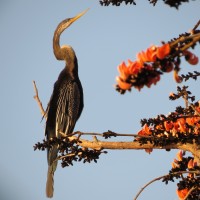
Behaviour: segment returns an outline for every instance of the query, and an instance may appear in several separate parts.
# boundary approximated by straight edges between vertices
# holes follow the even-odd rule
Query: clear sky
[[[84,90],[85,106],[82,115],[74,129],[86,132],[102,132],[110,130],[122,133],[136,133],[140,128],[140,118],[153,117],[161,113],[166,114],[174,109],[180,102],[183,106],[183,101],[175,102],[169,102],[168,97],[169,92],[176,91],[177,84],[173,81],[172,74],[165,75],[157,85],[139,92],[135,90],[124,95],[117,93],[114,88],[115,78],[118,74],[117,67],[121,62],[130,59],[134,60],[136,53],[147,48],[152,44],[160,45],[160,41],[167,41],[192,28],[199,19],[200,2],[198,0],[181,6],[179,11],[164,5],[161,0],[155,8],[146,1],[138,1],[137,6],[105,7],[100,6],[98,0],[73,1],[65,0],[16,0],[0,0],[0,83],[1,138],[0,153],[1,157],[0,168],[0,200],[45,200],[45,189],[47,169],[46,152],[33,151],[33,145],[44,138],[44,131],[45,121],[41,122],[41,117],[39,109],[33,98],[34,94],[32,80],[36,81],[39,90],[39,94],[45,109],[52,92],[53,85],[65,63],[55,59],[52,49],[52,39],[54,31],[59,22],[66,18],[72,17],[85,9],[90,8],[87,14],[74,23],[67,31],[62,34],[61,44],[68,44],[73,47],[77,55],[79,63],[79,74]],[[55,183],[54,200],[76,200],[80,199],[95,200],[120,199],[128,200],[132,199],[143,185],[155,177],[167,174],[177,151],[167,152],[163,151],[155,151],[150,155],[142,151],[111,151],[106,155],[102,155],[97,164],[87,164],[77,163],[72,167],[62,169],[59,164],[55,176]],[[166,187],[161,181],[152,185],[141,194],[140,200],[151,199],[173,200],[178,199],[175,192],[177,186],[171,183]],[[193,67],[183,62],[182,72],[197,70],[200,66]],[[190,81],[191,90],[199,96],[199,88],[197,94],[197,82]],[[200,56],[199,46],[193,51]]]

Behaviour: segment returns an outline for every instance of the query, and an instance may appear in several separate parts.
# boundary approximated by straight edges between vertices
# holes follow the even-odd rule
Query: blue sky
[[[137,6],[101,7],[97,1],[91,1],[45,0],[41,1],[35,0],[0,0],[0,23],[1,27],[0,48],[0,86],[1,96],[0,100],[1,112],[1,141],[0,150],[1,154],[0,171],[0,194],[5,200],[46,199],[45,194],[46,175],[47,171],[46,152],[33,151],[33,145],[44,138],[44,121],[40,124],[41,118],[39,108],[33,98],[34,94],[32,80],[36,81],[39,90],[39,94],[45,109],[52,92],[53,85],[65,64],[55,59],[52,48],[52,40],[54,31],[59,22],[66,18],[74,16],[89,7],[90,10],[61,35],[61,44],[68,44],[73,47],[77,55],[79,63],[79,74],[84,90],[85,107],[75,129],[85,132],[102,132],[110,130],[122,133],[136,133],[140,128],[140,119],[156,116],[161,113],[166,114],[171,111],[179,104],[183,105],[183,101],[173,102],[168,101],[168,94],[177,89],[171,73],[163,76],[158,84],[150,89],[143,88],[141,92],[135,90],[124,95],[117,93],[114,88],[115,78],[118,74],[117,67],[121,62],[130,59],[134,60],[136,53],[147,48],[152,44],[160,45],[160,41],[167,41],[192,28],[200,18],[199,13],[200,5],[198,0],[180,7],[179,11],[168,7],[160,1],[155,8],[146,1],[138,1]],[[125,199],[132,199],[144,184],[156,177],[167,173],[175,156],[176,151],[167,152],[163,151],[155,151],[150,155],[142,151],[111,151],[106,155],[102,155],[97,164],[87,164],[77,163],[72,167],[62,169],[59,165],[55,175],[55,187],[54,200],[72,199],[74,200],[81,199],[93,200],[112,199],[118,200]],[[176,188],[175,184],[170,184],[166,187],[161,181],[152,185],[141,194],[140,200],[151,199],[175,200],[177,197],[175,192]],[[198,70],[199,66],[190,66],[183,61],[182,67],[184,72]],[[189,85],[198,98],[197,87],[198,82],[190,81]],[[194,52],[199,55],[199,45]]]

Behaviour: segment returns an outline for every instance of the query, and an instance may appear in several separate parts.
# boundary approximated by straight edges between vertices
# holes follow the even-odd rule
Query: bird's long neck
[[[55,31],[53,39],[53,48],[55,57],[59,60],[66,60],[64,53],[61,48],[60,45],[60,37],[61,33],[65,30],[62,28],[62,24],[59,24],[56,30]]]
[[[68,23],[69,19],[65,19],[67,20],[63,20],[58,26],[55,31],[53,39],[53,49],[55,57],[59,60],[62,60],[66,62],[66,66],[65,69],[66,73],[70,74],[72,76],[77,76],[78,72],[78,65],[76,55],[72,47],[68,45],[63,45],[61,48],[60,43],[60,37],[62,33],[62,32],[70,25],[66,23]]]
[[[73,23],[83,15],[87,12],[88,9],[84,11],[75,16],[76,17],[66,19],[61,22],[57,27],[54,34],[53,43],[54,54],[57,59],[59,60],[63,60],[67,61],[68,57],[68,54],[67,56],[65,49],[67,48],[60,47],[60,43],[59,42],[61,33],[66,29]],[[69,51],[73,50],[71,47]],[[75,51],[71,52],[74,53],[74,52]],[[68,48],[67,49],[68,51]]]

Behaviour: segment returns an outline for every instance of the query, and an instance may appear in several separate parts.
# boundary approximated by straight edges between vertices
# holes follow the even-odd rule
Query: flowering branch
[[[147,120],[145,118],[142,122],[144,126],[137,134],[121,134],[110,131],[104,132],[103,134],[97,133],[83,133],[79,131],[68,135],[63,134],[65,133],[60,133],[62,137],[60,138],[53,138],[49,143],[44,140],[43,143],[37,143],[34,147],[34,149],[40,149],[44,150],[50,146],[56,143],[60,144],[60,151],[63,157],[65,155],[63,152],[65,152],[67,148],[72,148],[75,144],[79,151],[75,152],[67,149],[66,155],[69,154],[77,156],[81,152],[85,149],[90,149],[97,150],[100,156],[102,149],[145,149],[148,153],[150,149],[179,149],[191,152],[200,164],[200,152],[199,139],[198,134],[190,135],[187,134],[191,132],[197,131],[200,129],[195,129],[197,127],[197,123],[200,117],[194,117],[196,110],[200,109],[196,104],[195,110],[191,110],[191,106],[186,110],[180,109],[176,111],[176,115],[172,113],[167,117],[161,114],[160,118]],[[125,141],[117,142],[113,142],[101,141],[96,138],[96,136],[100,136],[106,139],[113,137],[122,136],[134,137],[136,140],[129,142]],[[36,94],[34,97],[38,104],[42,114],[44,117],[44,110],[41,102],[38,95],[38,90],[34,81],[34,90]],[[185,87],[183,91],[180,89],[178,94],[173,94],[173,98],[176,99],[184,95],[187,91]],[[95,136],[94,141],[86,140],[80,137],[84,135],[90,135]],[[190,125],[190,129],[187,129],[183,123],[186,123],[186,119]],[[188,113],[189,110],[192,115],[184,116],[184,112]],[[192,97],[188,95],[187,100]],[[182,133],[188,131],[186,135]],[[195,123],[194,129],[192,127]],[[173,123],[171,121],[172,119]]]
[[[166,43],[162,42],[162,46],[156,46],[154,45],[150,47],[145,51],[142,51],[137,54],[137,59],[134,61],[128,60],[128,63],[123,62],[118,66],[119,76],[116,77],[117,84],[115,89],[123,95],[128,89],[130,91],[132,86],[140,91],[144,86],[151,87],[152,84],[156,84],[159,81],[162,74],[167,73],[173,71],[175,81],[178,83],[182,82],[182,77],[178,75],[179,70],[180,72],[181,57],[185,57],[185,59],[189,64],[194,65],[198,64],[198,57],[191,53],[188,49],[190,48],[194,48],[198,41],[200,43],[200,30],[196,30],[200,23],[200,20],[189,33],[182,34],[177,38],[170,41]]]
[[[189,143],[184,144],[180,142],[176,143],[173,143],[165,145],[156,145],[149,142],[146,143],[141,145],[140,141],[136,141],[126,142],[127,141],[113,142],[114,141],[109,142],[105,141],[97,140],[92,141],[79,138],[78,142],[76,143],[80,146],[85,148],[89,148],[99,150],[99,149],[120,150],[120,149],[127,150],[133,149],[137,150],[152,149],[178,149],[191,152],[191,153],[199,159],[199,164],[200,162],[200,146],[194,143],[191,144]],[[78,138],[74,136],[70,137],[69,138],[70,141],[75,140]]]
[[[143,127],[137,134],[123,134],[110,131],[102,133],[85,133],[78,131],[67,135],[64,133],[60,132],[60,138],[52,138],[48,141],[44,140],[40,143],[35,144],[34,149],[44,150],[53,146],[58,145],[58,156],[55,161],[60,160],[62,167],[73,165],[74,161],[92,162],[91,161],[97,162],[101,154],[106,153],[105,149],[114,150],[128,150],[132,149],[141,150],[143,149],[149,153],[154,149],[164,149],[168,150],[173,149],[179,149],[183,151],[187,151],[192,153],[193,157],[183,158],[181,153],[178,156],[178,160],[175,159],[172,165],[173,167],[168,176],[163,177],[163,182],[168,183],[168,181],[173,181],[173,178],[182,178],[183,180],[178,183],[177,193],[179,197],[188,198],[191,200],[195,199],[199,192],[200,187],[196,184],[200,179],[199,174],[200,168],[198,167],[200,164],[200,139],[199,135],[200,129],[200,103],[198,102],[194,103],[195,98],[185,85],[183,88],[177,87],[178,94],[170,93],[170,99],[175,100],[182,97],[185,101],[187,105],[186,108],[178,107],[176,111],[167,116],[164,115],[160,115],[155,118],[141,120]],[[98,139],[97,136],[107,139],[113,137],[133,137],[134,141],[103,141]],[[42,115],[44,116],[45,112],[40,101],[37,88],[35,82],[33,82],[35,94],[34,98],[37,102]],[[183,177],[182,171],[187,170],[188,167],[190,177]],[[199,73],[187,74],[187,79],[196,77]],[[81,137],[85,135],[93,136],[93,140],[86,140]],[[140,191],[136,197],[137,198],[144,188],[155,181],[151,181]],[[195,175],[191,170],[196,171]],[[158,178],[154,180],[160,180]]]

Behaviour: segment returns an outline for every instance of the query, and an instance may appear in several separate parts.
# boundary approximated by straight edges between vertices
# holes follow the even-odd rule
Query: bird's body
[[[74,51],[71,47],[67,45],[60,47],[59,40],[61,33],[68,27],[76,20],[83,15],[86,11],[76,16],[76,17],[64,20],[59,24],[54,34],[53,45],[54,52],[55,56],[58,60],[65,60],[66,64],[65,68],[61,72],[59,76],[57,81],[55,82],[53,92],[49,103],[47,109],[46,115],[47,117],[45,133],[48,142],[52,138],[57,137],[58,139],[61,135],[60,132],[67,134],[65,135],[72,133],[76,123],[80,116],[83,109],[83,91],[81,83],[79,79],[78,72],[78,62]],[[46,189],[46,194],[49,198],[53,197],[53,193],[54,173],[56,169],[57,165],[57,160],[56,160],[58,152],[58,145],[55,145],[47,150],[47,155],[48,167]]]
[[[76,122],[80,116],[81,113],[83,108],[83,92],[81,83],[78,76],[78,71],[75,77],[74,78],[74,74],[70,74],[65,67],[61,72],[57,80],[54,85],[53,93],[49,102],[47,110],[48,110],[47,115],[46,129],[45,134],[48,140],[51,138],[60,136],[59,131],[66,134],[72,133],[73,130]]]
[[[80,80],[79,80],[78,76],[75,78],[64,69],[60,74],[57,81],[54,85],[54,89],[48,107],[46,127],[45,134],[48,140],[51,138],[58,137],[60,137],[59,131],[66,134],[72,133],[76,122],[80,116],[83,108],[83,92]],[[57,161],[55,161],[57,157],[58,149],[57,145],[52,148],[48,150],[47,154],[48,166],[49,166],[48,171],[47,185],[46,192],[48,197],[51,197],[53,193],[53,176],[57,166]]]

